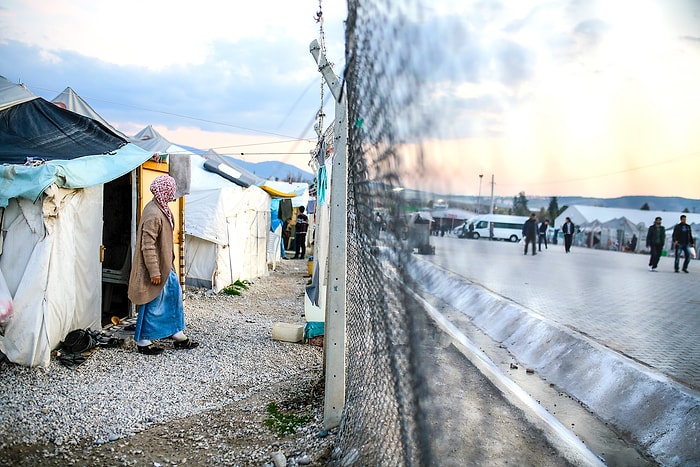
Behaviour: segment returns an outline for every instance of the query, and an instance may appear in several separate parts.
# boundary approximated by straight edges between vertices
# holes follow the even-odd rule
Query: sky
[[[615,197],[629,195],[700,197],[700,8],[698,0],[539,0],[503,1],[435,0],[420,2],[407,21],[418,32],[410,46],[424,67],[427,110],[438,124],[439,131],[422,141],[425,165],[421,171],[410,171],[413,147],[406,147],[407,186],[464,195],[490,194],[492,176],[495,195],[570,196]],[[49,100],[69,86],[111,124],[129,136],[150,124],[173,143],[216,151],[250,161],[280,160],[308,170],[309,153],[317,139],[313,126],[322,101],[319,74],[308,45],[322,33],[327,54],[338,75],[344,70],[344,21],[348,14],[343,0],[297,1],[271,0],[222,9],[221,2],[140,2],[0,0],[0,74],[14,82],[23,82],[34,93]],[[333,103],[326,88],[324,112],[333,116]],[[324,22],[315,21],[320,8]]]
[[[119,2],[72,0],[0,0],[0,74],[12,82],[22,82],[35,94],[50,101],[69,86],[107,121],[129,137],[150,125],[173,143],[231,155],[251,162],[278,159],[311,172],[309,151],[316,145],[315,116],[321,105],[321,77],[309,48],[310,41],[320,38],[322,25],[329,60],[342,72],[344,49],[344,21],[347,15],[344,2],[324,0],[321,7],[323,23],[316,22],[319,1],[285,1],[245,2],[242,6],[222,8],[223,2],[208,0],[189,2],[123,0]]]

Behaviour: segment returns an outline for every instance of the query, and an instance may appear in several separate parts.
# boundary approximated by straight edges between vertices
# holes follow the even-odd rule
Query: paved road
[[[606,346],[656,370],[695,390],[700,390],[700,275],[700,261],[691,261],[689,274],[673,272],[673,257],[662,257],[658,272],[649,272],[647,255],[604,251],[573,247],[571,254],[566,254],[562,245],[553,245],[535,256],[524,256],[521,244],[449,237],[431,237],[431,244],[435,246],[435,255],[423,257],[518,303],[549,319],[583,334]]]

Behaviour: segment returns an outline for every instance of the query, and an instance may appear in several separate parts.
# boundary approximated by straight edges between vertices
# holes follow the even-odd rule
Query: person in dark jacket
[[[547,233],[549,226],[549,220],[547,219],[541,223],[538,228],[538,250],[541,251],[542,244],[544,243],[545,249],[548,249],[547,242]]]
[[[656,272],[666,238],[665,230],[664,226],[661,225],[662,219],[661,217],[656,217],[654,223],[649,227],[646,239],[646,246],[650,249],[649,270],[653,272]]]
[[[675,225],[672,236],[672,240],[675,247],[675,256],[674,269],[677,274],[679,271],[679,262],[681,251],[684,255],[683,272],[688,273],[688,268],[691,258],[690,247],[694,247],[694,241],[691,227],[686,222],[686,215],[680,215],[680,223]]]
[[[572,244],[573,236],[575,231],[575,227],[573,223],[570,218],[571,217],[566,217],[565,222],[562,226],[562,233],[564,234],[565,252],[569,254]]]
[[[305,210],[303,205],[298,208],[299,212],[297,215],[295,230],[295,255],[292,259],[304,259],[306,251],[306,236],[309,224],[308,217],[304,212]]]
[[[522,230],[522,234],[524,241],[524,254],[527,255],[528,250],[528,246],[531,242],[532,246],[532,255],[536,255],[536,241],[538,232],[536,214],[531,212],[530,218],[523,224]]]

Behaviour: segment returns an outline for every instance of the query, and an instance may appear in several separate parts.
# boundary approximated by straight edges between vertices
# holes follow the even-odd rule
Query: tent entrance
[[[103,222],[102,242],[103,248],[102,277],[102,326],[108,324],[114,316],[122,319],[130,316],[132,306],[127,296],[128,282],[132,255],[133,221],[132,173],[128,173],[104,185]]]

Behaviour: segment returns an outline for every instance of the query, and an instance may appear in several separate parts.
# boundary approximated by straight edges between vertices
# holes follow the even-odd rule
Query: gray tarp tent
[[[2,227],[0,238],[0,271],[7,283],[15,312],[0,338],[0,349],[12,362],[28,366],[48,366],[51,352],[72,329],[100,327],[102,290],[93,280],[101,275],[100,248],[102,237],[103,199],[103,184],[130,172],[153,155],[131,144],[99,122],[66,110],[34,95],[22,86],[13,84],[0,76],[0,164],[0,212]]]

